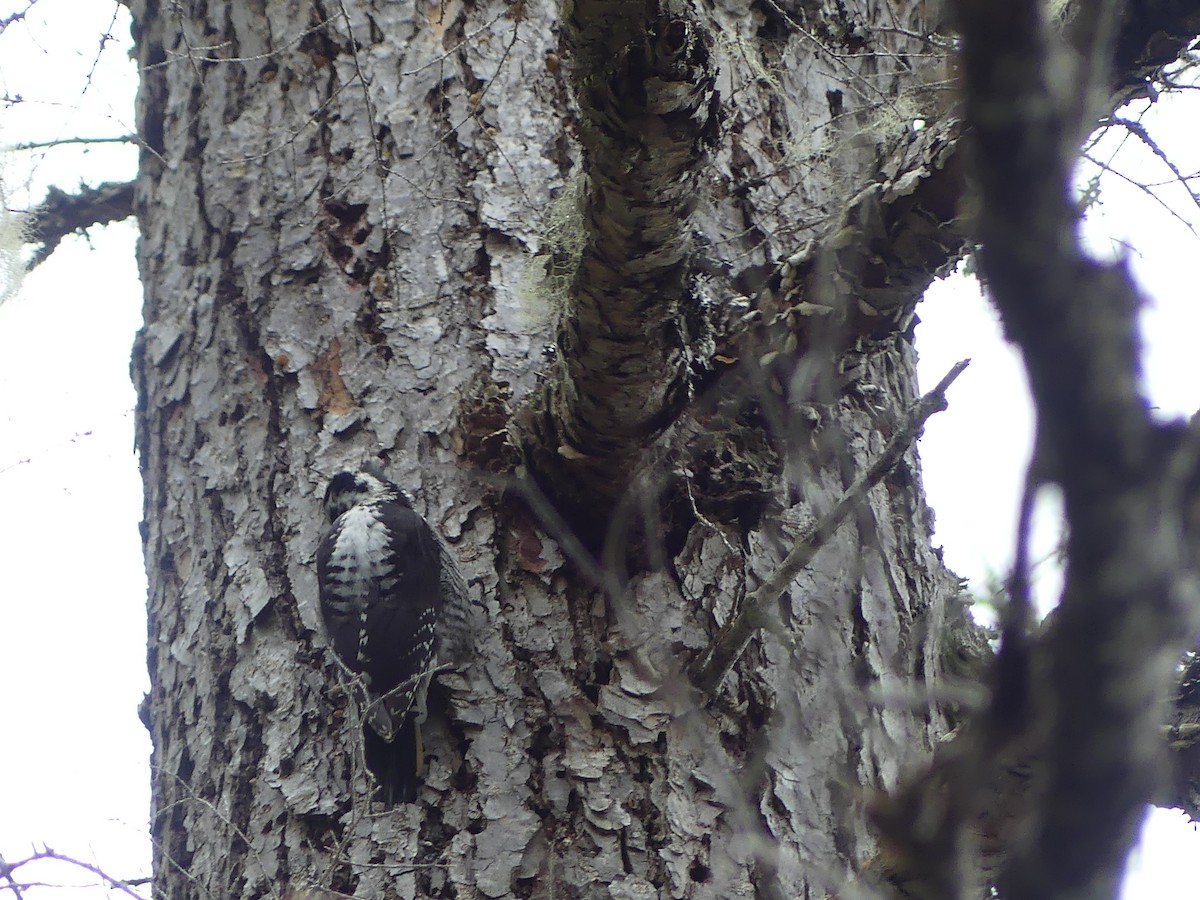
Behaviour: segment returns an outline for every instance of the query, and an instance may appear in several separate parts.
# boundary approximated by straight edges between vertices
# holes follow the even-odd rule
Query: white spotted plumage
[[[367,764],[380,783],[386,804],[414,799],[422,762],[418,727],[426,715],[426,691],[442,655],[446,662],[464,662],[470,642],[466,585],[447,546],[418,514],[398,487],[370,470],[335,474],[326,491],[325,507],[332,524],[318,547],[317,563],[322,613],[333,649],[349,668],[365,678],[371,700],[364,715]]]
[[[370,674],[364,669],[369,657],[368,602],[374,592],[385,594],[396,586],[395,565],[388,550],[391,535],[379,516],[375,503],[350,507],[336,519],[338,527],[331,530],[332,544],[330,548],[328,578],[322,585],[328,596],[326,601],[331,612],[338,616],[357,619],[359,623],[358,645],[355,657],[358,664],[352,668],[360,669],[369,682]]]

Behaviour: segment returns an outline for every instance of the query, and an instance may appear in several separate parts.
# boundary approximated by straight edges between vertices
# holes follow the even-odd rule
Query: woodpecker
[[[321,612],[333,650],[348,669],[362,677],[368,699],[363,718],[365,760],[387,809],[399,802],[415,802],[424,763],[420,727],[427,715],[426,703],[429,681],[435,673],[464,663],[470,651],[469,598],[466,584],[447,545],[417,512],[404,492],[373,468],[341,471],[331,478],[324,496],[324,508],[330,524],[316,551]]]

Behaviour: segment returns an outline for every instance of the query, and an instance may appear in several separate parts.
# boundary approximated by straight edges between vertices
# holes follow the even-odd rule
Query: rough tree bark
[[[155,896],[564,897],[820,897],[842,891],[877,850],[867,805],[925,763],[959,712],[937,699],[964,632],[958,583],[932,547],[917,458],[911,450],[795,581],[712,697],[689,688],[685,673],[748,593],[771,577],[796,540],[872,462],[917,396],[910,324],[921,291],[965,249],[958,207],[965,192],[945,41],[921,2],[667,4],[502,2],[134,3],[142,161],[136,192],[146,324],[134,352],[150,595],[148,724],[154,739]],[[378,458],[455,548],[487,615],[477,664],[440,685],[450,711],[429,729],[430,767],[418,804],[372,809],[352,704],[319,627],[313,566],[324,480],[339,467]],[[1153,46],[1123,31],[1121,73],[1151,72],[1181,49],[1185,10],[1163,6]]]

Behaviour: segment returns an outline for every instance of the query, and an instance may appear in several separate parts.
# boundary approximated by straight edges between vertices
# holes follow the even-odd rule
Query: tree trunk
[[[136,190],[146,325],[134,353],[150,596],[148,723],[153,737],[156,897],[321,896],[322,889],[359,897],[821,897],[841,891],[876,850],[866,807],[924,761],[952,723],[933,699],[963,607],[930,539],[917,456],[911,451],[795,580],[713,697],[687,687],[686,670],[752,589],[768,579],[800,535],[876,457],[917,395],[910,322],[920,292],[964,247],[955,215],[963,184],[947,97],[948,47],[918,1],[720,5],[701,13],[640,3],[539,3],[415,4],[360,0],[315,5],[134,1],[142,162]],[[319,622],[314,566],[323,487],[333,472],[378,459],[452,545],[486,614],[475,664],[438,687],[446,710],[426,727],[430,763],[417,804],[372,807],[355,706]],[[707,84],[687,126],[653,91]],[[673,83],[655,53],[677,54],[686,34],[689,69]]]

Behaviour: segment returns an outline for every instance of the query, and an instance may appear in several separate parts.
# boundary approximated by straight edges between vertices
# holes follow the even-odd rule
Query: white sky
[[[148,873],[149,742],[135,709],[148,685],[145,667],[145,586],[137,524],[141,516],[140,481],[132,451],[133,393],[128,374],[130,344],[140,321],[141,296],[133,256],[135,228],[126,223],[66,241],[50,261],[27,278],[20,297],[0,308],[0,611],[0,700],[5,732],[0,744],[0,852],[12,863],[43,844],[130,879]],[[955,361],[969,355],[974,363],[949,392],[951,408],[932,419],[920,444],[927,489],[949,565],[981,590],[989,573],[1002,573],[1009,563],[1024,463],[1031,443],[1031,412],[1020,361],[1000,337],[996,317],[969,281],[956,277],[935,286],[918,310],[922,384],[933,385]],[[134,75],[125,54],[129,30],[124,12],[113,27],[109,3],[42,0],[28,20],[0,36],[0,94],[25,98],[18,104],[0,103],[0,142],[15,143],[71,135],[131,134]],[[1111,240],[1138,248],[1130,263],[1151,301],[1144,315],[1148,394],[1166,416],[1189,415],[1200,406],[1199,308],[1193,286],[1200,241],[1139,191],[1110,177],[1088,231],[1096,247],[1109,247]],[[1158,811],[1151,816],[1143,847],[1134,858],[1124,900],[1196,897],[1194,862],[1200,841],[1178,813]],[[10,189],[30,178],[28,193],[11,198],[16,206],[42,196],[46,185],[129,179],[136,161],[132,150],[105,146],[44,151],[11,158],[4,167]],[[1200,119],[1200,95],[1189,92],[1162,99],[1143,122],[1184,173],[1200,171],[1200,149],[1192,124]],[[1134,140],[1117,159],[1121,170],[1144,181],[1167,180],[1170,174]],[[1057,528],[1052,503],[1039,520],[1036,544],[1044,554],[1054,546]],[[20,873],[56,882],[78,879],[71,868],[47,867]],[[27,891],[26,897],[104,897],[112,890]],[[1168,190],[1162,194],[1183,217],[1200,220],[1190,200]],[[1057,574],[1045,566],[1039,596],[1048,603],[1057,589]],[[91,86],[79,97],[99,52],[99,36],[110,31],[117,40],[100,55]],[[0,19],[26,5],[0,0]],[[1117,140],[1104,141],[1104,159]]]

